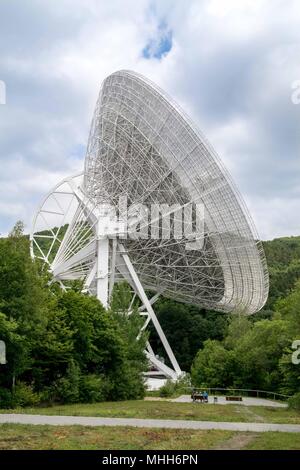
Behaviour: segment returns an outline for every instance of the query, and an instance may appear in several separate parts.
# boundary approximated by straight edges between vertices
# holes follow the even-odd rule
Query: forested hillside
[[[300,339],[300,237],[286,237],[264,242],[264,246],[270,274],[270,293],[268,301],[261,311],[246,318],[235,314],[229,315],[213,312],[206,312],[193,306],[181,305],[166,299],[159,300],[155,305],[156,312],[182,368],[188,372],[193,362],[192,377],[195,385],[204,385],[214,387],[235,387],[271,390],[291,395],[300,390],[300,366],[292,364],[292,342],[296,339]]]
[[[2,407],[55,401],[68,402],[135,398],[143,396],[144,391],[141,373],[147,367],[143,351],[147,337],[142,336],[139,341],[134,341],[141,325],[138,313],[128,316],[121,314],[127,310],[129,293],[123,285],[116,289],[110,311],[106,311],[96,299],[80,293],[76,287],[64,292],[56,285],[48,286],[48,274],[43,274],[38,262],[33,262],[29,255],[29,240],[22,232],[22,224],[17,224],[8,238],[0,238],[0,337],[7,345],[7,365],[0,365],[0,399]],[[155,310],[168,339],[183,370],[192,372],[193,384],[201,386],[254,388],[281,392],[291,395],[300,390],[300,367],[291,363],[292,341],[300,338],[300,237],[290,237],[264,242],[270,273],[270,294],[268,302],[262,311],[247,318],[234,314],[230,315],[204,310],[167,299],[161,298],[155,303]],[[155,349],[163,356],[163,351],[154,332],[150,330],[150,340]]]
[[[126,298],[126,286],[121,285],[115,289],[110,310],[106,311],[97,299],[79,292],[75,289],[64,291],[54,284],[50,287],[48,275],[41,273],[40,263],[32,261],[29,254],[29,239],[22,234],[22,224],[18,223],[8,238],[0,238],[0,339],[6,342],[7,364],[0,364],[0,408],[35,404],[41,402],[86,402],[127,399],[143,397],[144,391],[142,372],[148,368],[144,353],[146,337],[142,334],[136,342],[142,320],[135,310],[129,318],[126,314],[128,305],[121,306]]]
[[[270,278],[270,289],[269,298],[264,310],[270,309],[274,309],[275,302],[279,299],[286,296],[294,286],[296,281],[300,278],[300,236],[298,237],[288,237],[275,239],[271,241],[267,241],[263,243],[268,263]]]

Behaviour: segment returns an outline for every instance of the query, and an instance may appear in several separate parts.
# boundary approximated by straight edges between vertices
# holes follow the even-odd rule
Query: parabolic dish
[[[96,107],[90,133],[85,163],[84,178],[82,189],[87,198],[95,205],[107,203],[117,206],[121,197],[126,197],[129,204],[143,204],[149,207],[158,203],[170,206],[177,204],[184,208],[192,204],[202,204],[204,208],[204,226],[203,245],[201,249],[187,249],[187,240],[183,238],[156,239],[152,237],[122,240],[122,246],[126,251],[144,288],[177,300],[224,312],[238,311],[250,314],[260,310],[266,302],[268,291],[268,273],[264,252],[250,217],[239,193],[215,152],[191,121],[167,95],[147,79],[131,71],[119,71],[106,78],[102,85]],[[124,277],[122,257],[116,254],[114,280],[118,281]]]

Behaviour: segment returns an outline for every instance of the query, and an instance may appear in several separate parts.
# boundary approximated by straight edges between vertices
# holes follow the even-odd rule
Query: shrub
[[[1,409],[8,408],[12,408],[12,395],[10,391],[10,390],[4,388],[0,388],[0,407]]]
[[[130,364],[126,364],[111,376],[110,377],[112,386],[110,392],[109,399],[115,401],[126,400],[139,399],[143,399],[145,395],[145,387],[143,378],[141,373],[139,373],[135,367],[131,367]]]
[[[300,411],[300,392],[298,392],[292,397],[288,399],[288,402],[289,408],[294,409]]]
[[[73,387],[74,384],[66,377],[62,377],[55,382],[53,386],[52,397],[52,401],[56,402],[67,403],[75,403],[79,401],[79,390],[77,386]]]
[[[16,385],[16,387],[13,395],[12,402],[14,407],[20,406],[21,407],[30,406],[34,406],[38,404],[40,400],[40,399],[39,395],[35,392],[33,390],[31,386],[21,382]]]
[[[163,386],[159,389],[159,393],[160,397],[164,397],[164,398],[168,397],[172,397],[175,393],[176,387],[176,383],[174,382],[170,379],[168,379]]]
[[[159,389],[159,396],[162,397],[171,397],[180,395],[186,393],[189,389],[191,385],[190,376],[189,374],[183,374],[177,381],[173,381],[169,378],[164,385]]]
[[[190,392],[191,384],[191,377],[189,373],[183,373],[181,377],[176,381],[176,391],[181,394],[185,393]]]
[[[66,371],[66,375],[58,379],[49,389],[48,395],[48,399],[55,402],[58,401],[62,403],[74,403],[79,402],[80,388],[80,370],[78,365],[73,361],[71,361]]]
[[[108,397],[110,389],[110,383],[106,377],[102,376],[98,376],[94,374],[90,374],[81,377],[80,384],[80,389],[79,398],[80,402],[91,402],[89,403],[105,401]]]

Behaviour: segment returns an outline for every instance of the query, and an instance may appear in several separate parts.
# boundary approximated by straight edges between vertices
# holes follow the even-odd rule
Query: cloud
[[[142,52],[144,58],[149,59],[153,58],[160,59],[164,57],[169,53],[172,48],[172,31],[168,27],[165,21],[161,21],[157,26],[157,30],[156,30],[154,35],[150,39],[146,46],[144,48]]]
[[[0,79],[6,83],[7,105],[0,105],[0,233],[6,233],[17,218],[23,219],[29,229],[35,206],[47,191],[63,177],[76,172],[82,167],[91,117],[101,82],[108,75],[118,69],[133,69],[147,76],[168,92],[191,116],[213,145],[232,174],[249,206],[261,237],[266,238],[300,233],[297,216],[300,212],[300,106],[293,105],[291,99],[292,83],[300,79],[300,16],[297,1],[237,0],[189,0],[136,0],[100,2],[95,0],[26,0],[22,1],[1,2],[0,11]]]

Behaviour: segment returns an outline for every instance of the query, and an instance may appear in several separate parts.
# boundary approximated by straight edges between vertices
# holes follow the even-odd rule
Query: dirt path
[[[253,411],[251,408],[252,407],[245,407],[241,409],[240,408],[236,408],[236,411],[241,414],[243,414],[246,418],[250,418],[250,421],[253,422],[264,422],[264,419]]]

